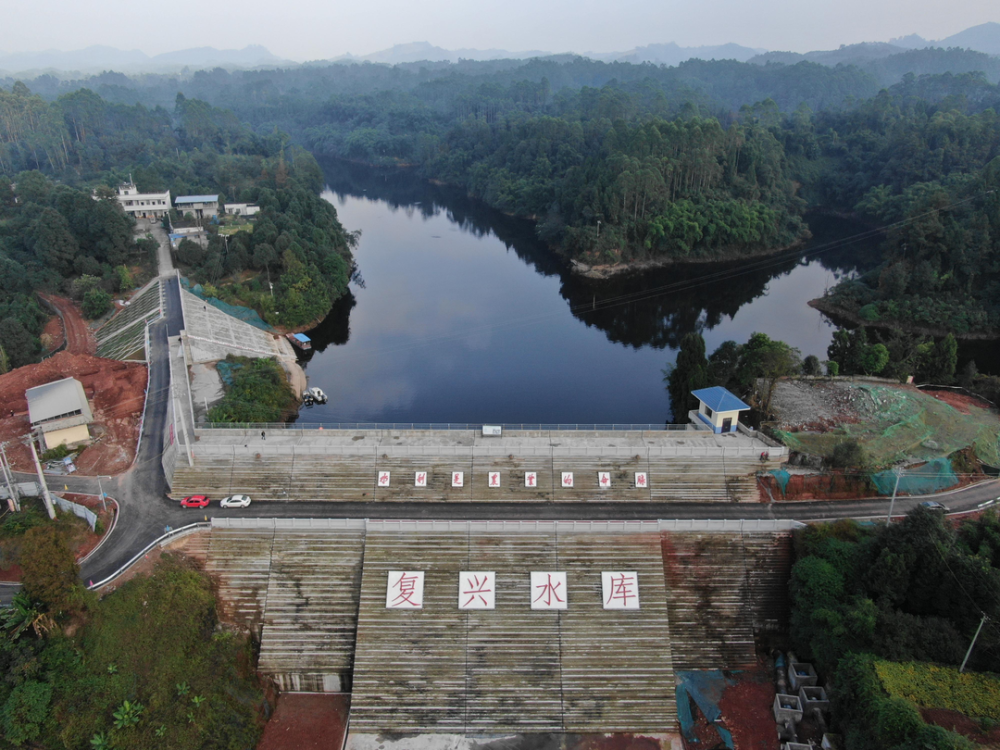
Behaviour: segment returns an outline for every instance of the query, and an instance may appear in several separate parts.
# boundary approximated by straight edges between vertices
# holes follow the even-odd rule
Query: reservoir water
[[[384,172],[337,162],[323,163],[328,186],[322,195],[335,206],[344,228],[363,232],[355,254],[359,274],[350,293],[310,335],[314,348],[301,358],[311,386],[319,386],[329,395],[329,403],[300,410],[299,422],[660,424],[670,419],[670,404],[663,382],[663,369],[674,361],[679,340],[690,331],[701,330],[709,353],[728,338],[742,344],[757,330],[823,359],[834,329],[830,320],[805,304],[845,275],[877,260],[877,242],[844,241],[862,229],[844,220],[815,216],[808,218],[815,237],[799,251],[780,257],[726,264],[675,266],[597,283],[570,274],[565,262],[535,238],[531,224],[496,212],[453,189],[432,185],[402,171]]]

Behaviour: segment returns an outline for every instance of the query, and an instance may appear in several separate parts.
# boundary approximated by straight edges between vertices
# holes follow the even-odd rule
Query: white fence
[[[98,518],[95,513],[84,506],[74,503],[52,493],[52,499],[55,505],[64,511],[70,512],[86,521],[93,531]]]

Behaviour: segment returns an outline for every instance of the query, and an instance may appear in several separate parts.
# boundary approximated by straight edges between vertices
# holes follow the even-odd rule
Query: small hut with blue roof
[[[716,433],[736,432],[739,419],[740,412],[752,408],[725,388],[717,386],[693,391],[692,395],[699,400],[699,409],[695,416],[703,423],[707,425]]]

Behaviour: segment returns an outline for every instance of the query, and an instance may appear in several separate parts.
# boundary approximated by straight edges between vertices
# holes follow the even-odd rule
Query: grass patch
[[[274,358],[250,358],[230,355],[216,365],[225,389],[225,397],[208,412],[209,422],[262,423],[280,422],[296,412],[297,400],[289,385],[283,369]]]
[[[880,661],[875,664],[876,672],[885,689],[890,695],[906,699],[921,707],[955,710],[970,717],[1000,721],[1000,681],[993,675],[978,673],[959,673],[958,669],[919,662],[896,662]]]

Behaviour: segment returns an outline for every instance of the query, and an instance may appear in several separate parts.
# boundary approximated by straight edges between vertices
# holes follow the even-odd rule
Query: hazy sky
[[[914,32],[928,39],[940,39],[974,25],[1000,19],[997,0],[653,0],[351,0],[243,0],[236,2],[177,0],[157,4],[132,0],[101,0],[95,4],[73,0],[0,0],[0,52],[79,49],[96,43],[153,54],[198,46],[228,49],[259,43],[278,55],[293,60],[324,59],[345,53],[366,54],[403,42],[424,41],[446,48],[612,52],[648,44],[674,41],[685,47],[729,42],[775,50],[810,51],[863,41],[882,41]]]

